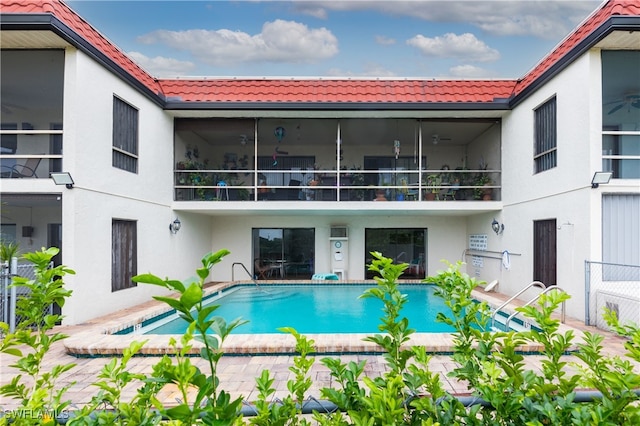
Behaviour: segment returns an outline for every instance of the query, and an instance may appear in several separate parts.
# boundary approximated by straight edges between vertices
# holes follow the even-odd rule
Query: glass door
[[[426,253],[427,229],[415,228],[417,229],[365,229],[365,278],[372,279],[375,275],[367,269],[373,259],[370,252],[380,252],[383,256],[394,259],[394,263],[405,263],[409,264],[402,277],[407,279],[424,278],[426,273]]]
[[[315,229],[311,228],[253,228],[254,277],[270,279],[310,279],[314,272]]]

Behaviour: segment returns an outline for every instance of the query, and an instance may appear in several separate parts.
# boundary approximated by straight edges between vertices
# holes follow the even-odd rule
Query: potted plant
[[[349,169],[349,173],[345,176],[350,176],[350,186],[365,186],[365,181],[364,174],[360,172],[360,168],[354,165]],[[365,192],[362,188],[357,190],[351,190],[353,200],[362,201],[365,195]]]
[[[402,186],[398,189],[398,193],[396,197],[397,201],[403,201],[407,198],[409,188],[408,187],[408,182],[407,178],[403,177],[400,182],[400,186]]]
[[[477,199],[488,200],[492,199],[493,188],[488,187],[494,184],[488,174],[484,173],[480,173],[474,181],[474,198]]]
[[[433,174],[426,177],[426,182],[427,192],[425,198],[429,201],[439,199],[438,194],[441,189],[440,187],[442,182],[441,174]]]

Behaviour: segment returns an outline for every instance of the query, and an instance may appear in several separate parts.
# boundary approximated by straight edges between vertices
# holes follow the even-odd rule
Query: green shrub
[[[640,363],[640,329],[637,324],[620,324],[613,313],[606,313],[605,318],[614,330],[626,337],[627,358],[602,356],[603,336],[586,332],[582,341],[575,343],[572,331],[560,332],[560,322],[551,314],[570,297],[562,291],[552,291],[541,296],[536,306],[518,308],[519,312],[538,327],[522,332],[496,332],[488,328],[491,313],[487,304],[472,300],[472,291],[479,283],[461,271],[461,263],[453,264],[425,281],[437,286],[436,294],[444,300],[452,315],[438,315],[437,320],[455,327],[453,359],[457,366],[448,374],[454,380],[464,381],[477,404],[467,407],[445,391],[439,374],[429,369],[430,357],[423,347],[410,345],[413,330],[401,311],[408,299],[398,289],[398,280],[408,264],[396,264],[379,253],[372,253],[374,259],[369,269],[377,274],[375,287],[369,289],[360,297],[380,299],[384,307],[378,334],[365,338],[383,348],[388,370],[378,377],[365,377],[365,362],[342,362],[339,357],[325,357],[319,361],[327,367],[336,386],[321,389],[321,396],[340,410],[329,413],[313,412],[314,423],[322,425],[571,425],[640,425],[640,377],[630,359]],[[220,386],[217,371],[225,340],[233,330],[245,322],[239,318],[230,322],[213,315],[219,306],[203,304],[204,286],[212,267],[228,254],[227,249],[205,255],[197,272],[198,281],[186,283],[145,274],[133,278],[137,282],[161,286],[177,293],[178,297],[154,297],[175,309],[188,326],[180,341],[172,340],[173,356],[162,356],[149,375],[128,372],[127,364],[145,343],[135,341],[120,358],[107,362],[94,385],[99,390],[89,404],[74,413],[68,425],[192,425],[196,424],[225,425],[311,425],[303,410],[312,382],[309,373],[314,363],[314,342],[291,328],[280,329],[296,338],[296,354],[290,370],[295,376],[287,382],[288,396],[274,400],[274,380],[267,369],[255,379],[259,393],[255,403],[256,416],[244,420],[241,410],[242,398],[233,399]],[[73,271],[61,266],[49,270],[49,261],[59,250],[52,248],[23,256],[36,266],[36,280],[14,279],[14,285],[29,287],[32,296],[18,302],[18,313],[26,317],[14,334],[9,332],[0,343],[0,351],[17,358],[14,366],[22,373],[0,389],[0,393],[21,402],[13,416],[0,417],[0,425],[11,423],[17,425],[52,424],[56,421],[48,414],[66,411],[72,403],[63,397],[69,386],[57,387],[56,380],[75,365],[53,366],[50,371],[44,371],[43,361],[52,344],[67,337],[52,330],[61,316],[43,313],[53,302],[62,306],[71,293],[63,289],[62,276]],[[529,369],[519,348],[528,342],[541,346],[540,372]],[[168,384],[176,385],[181,394],[180,405],[167,408],[156,396]],[[199,355],[208,362],[209,371],[203,372],[192,363],[190,353],[196,340],[203,344]],[[581,388],[595,389],[601,393],[585,402],[577,401]],[[140,382],[137,394],[129,400],[122,399],[123,388]],[[572,347],[581,363],[569,364],[565,356]],[[18,417],[28,412],[46,414],[37,421]],[[578,372],[570,375],[568,367],[572,367]]]

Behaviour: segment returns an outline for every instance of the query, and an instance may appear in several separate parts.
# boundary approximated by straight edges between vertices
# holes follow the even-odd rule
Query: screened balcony
[[[341,201],[474,201],[486,199],[499,200],[501,184],[500,157],[500,126],[496,120],[465,120],[359,119],[176,119],[175,155],[175,201]]]
[[[2,50],[0,63],[2,79],[1,84],[0,134],[1,142],[0,146],[1,178],[5,179],[28,178],[49,178],[49,172],[61,171],[63,145],[63,88],[64,50]]]

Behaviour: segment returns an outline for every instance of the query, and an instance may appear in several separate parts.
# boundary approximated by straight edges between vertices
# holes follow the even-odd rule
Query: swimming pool
[[[150,301],[93,320],[83,325],[81,329],[71,334],[63,343],[67,354],[78,357],[100,357],[121,356],[133,342],[143,341],[144,345],[137,355],[144,356],[161,356],[175,354],[171,340],[180,341],[181,334],[142,334],[174,314],[166,304],[155,300]],[[237,330],[239,334],[230,334],[224,342],[224,353],[232,356],[281,355],[297,354],[295,338],[285,333],[267,333],[245,334],[244,326]],[[309,338],[314,340],[315,353],[319,355],[370,354],[379,354],[385,351],[377,344],[364,340],[372,333],[305,333]],[[447,332],[418,332],[411,335],[407,345],[424,347],[428,353],[452,354],[455,344],[455,333]],[[206,297],[208,301],[234,287],[242,286],[255,288],[257,283],[250,281],[212,283],[205,288]],[[488,293],[479,288],[472,291],[472,299],[486,303],[494,308],[502,305],[509,297],[496,293]],[[519,347],[522,353],[537,354],[544,349],[541,344],[530,342]],[[202,344],[196,341],[186,353],[190,356],[200,356]],[[272,281],[268,283],[260,281],[260,286],[269,291],[268,284],[291,285],[291,282]],[[319,285],[317,281],[308,280],[295,283],[310,286]],[[580,333],[577,329],[561,324],[561,331],[572,330],[576,335]],[[426,286],[417,281],[401,283],[416,286]],[[365,287],[375,287],[376,283],[372,280],[366,282]],[[510,305],[505,308],[506,313],[512,312],[516,305]],[[376,319],[382,316],[382,310],[377,310],[374,315]],[[351,285],[351,282],[340,282],[336,285]],[[512,327],[519,321],[511,321]]]
[[[258,334],[279,333],[278,327],[292,327],[301,333],[320,333],[325,334],[348,333],[376,333],[381,322],[383,302],[373,298],[359,298],[365,290],[376,284],[310,284],[264,285],[239,285],[226,290],[222,294],[211,297],[207,302],[221,306],[213,313],[229,321],[239,317],[250,322],[234,330],[235,334]],[[455,331],[450,327],[435,320],[439,312],[447,314],[451,311],[438,296],[434,295],[435,286],[404,284],[399,286],[399,290],[409,298],[400,315],[408,317],[410,326],[418,332],[431,333],[445,333]],[[185,330],[187,323],[173,314],[145,327],[144,334],[182,334]]]

